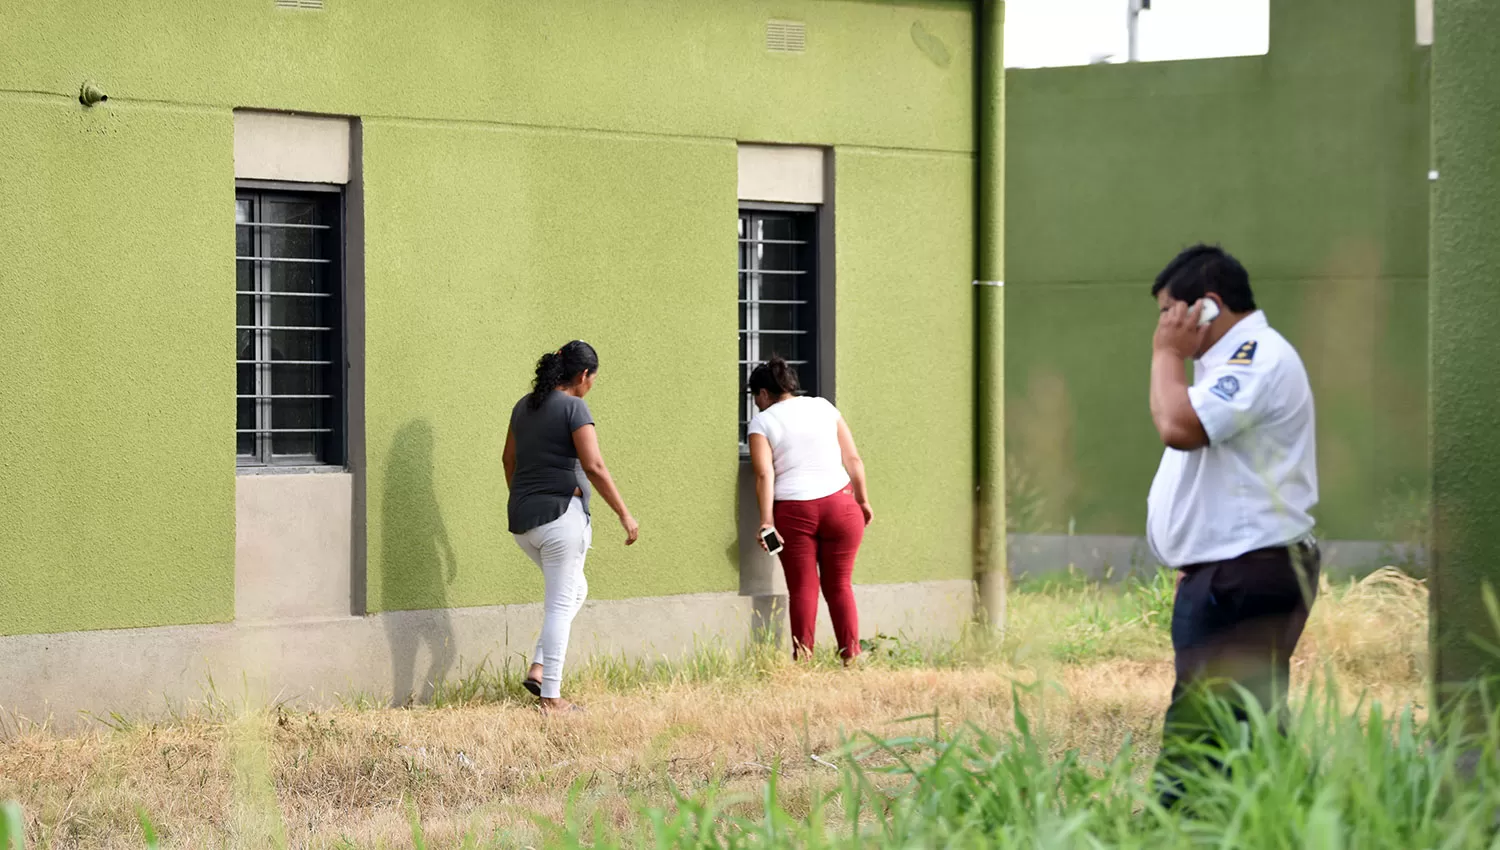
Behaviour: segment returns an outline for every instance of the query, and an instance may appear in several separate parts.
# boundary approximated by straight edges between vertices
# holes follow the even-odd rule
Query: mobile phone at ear
[[[1211,323],[1220,313],[1217,302],[1211,299],[1204,299],[1200,302],[1202,306],[1198,322],[1199,327],[1203,327]]]
[[[761,539],[765,543],[768,553],[772,555],[778,554],[783,548],[784,543],[774,529],[764,529],[761,534]]]

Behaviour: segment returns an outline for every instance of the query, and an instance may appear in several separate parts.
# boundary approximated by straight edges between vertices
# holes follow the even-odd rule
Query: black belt
[[[1317,550],[1317,544],[1315,540],[1309,538],[1295,541],[1291,543],[1279,546],[1268,547],[1248,552],[1239,557],[1261,554],[1270,554],[1282,552],[1309,552]]]
[[[1316,541],[1309,533],[1287,544],[1262,548],[1245,552],[1232,558],[1211,562],[1203,562],[1185,565],[1179,569],[1185,572],[1194,571],[1218,563],[1223,563],[1258,556],[1273,555],[1285,552],[1289,555],[1307,554],[1319,551]]]

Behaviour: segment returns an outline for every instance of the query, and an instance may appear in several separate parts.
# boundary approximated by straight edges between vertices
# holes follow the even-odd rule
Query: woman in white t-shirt
[[[815,635],[819,586],[828,603],[841,657],[848,663],[859,653],[858,618],[851,583],[854,561],[866,527],[873,517],[867,494],[864,467],[847,424],[834,406],[822,398],[799,395],[800,387],[795,371],[779,356],[753,370],[747,385],[759,412],[748,425],[749,445],[761,518],[762,544],[764,531],[773,528],[784,542],[780,556],[789,592],[789,615],[794,658],[811,653]]]

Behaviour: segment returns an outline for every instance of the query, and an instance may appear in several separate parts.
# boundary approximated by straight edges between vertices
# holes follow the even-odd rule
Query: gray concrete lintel
[[[1008,541],[1008,561],[1012,578],[1044,575],[1073,569],[1093,579],[1123,579],[1130,576],[1148,576],[1158,567],[1144,537],[1101,535],[1011,534]],[[1381,541],[1345,540],[1325,540],[1320,542],[1325,572],[1337,576],[1366,574],[1381,566],[1396,566],[1418,574],[1425,570],[1426,556],[1424,547]]]

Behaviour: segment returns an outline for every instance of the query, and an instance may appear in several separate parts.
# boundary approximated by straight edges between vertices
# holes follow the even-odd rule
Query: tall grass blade
[[[19,805],[13,802],[0,803],[0,850],[25,850],[25,830],[23,814]]]

